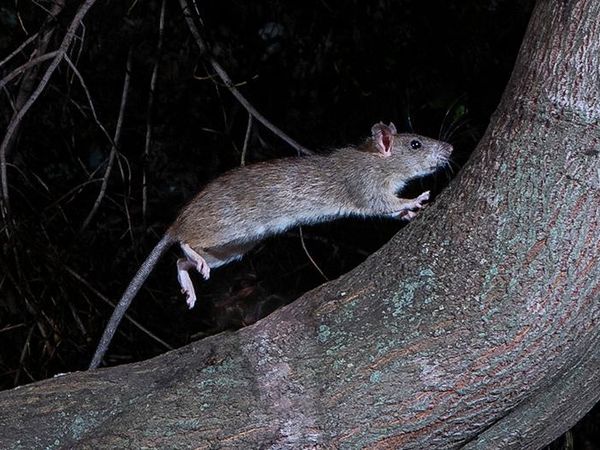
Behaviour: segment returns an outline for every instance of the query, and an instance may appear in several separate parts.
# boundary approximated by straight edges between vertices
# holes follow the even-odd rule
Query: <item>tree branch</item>
[[[287,143],[300,154],[310,155],[315,154],[298,143],[269,121],[251,105],[245,97],[241,94],[225,71],[209,52],[193,20],[187,0],[180,0],[180,4],[187,24],[200,50],[200,55],[207,59],[209,63],[231,93],[253,117],[261,123],[274,134]]]
[[[111,148],[105,172],[103,176],[100,190],[92,208],[83,223],[80,229],[80,233],[85,230],[92,220],[100,205],[105,194],[115,158],[117,153],[117,148],[120,142],[121,130],[129,92],[131,71],[132,49],[130,47],[127,58],[125,74],[119,111],[118,117]],[[77,74],[79,72],[72,66]]]
[[[94,4],[96,0],[85,0],[76,13],[54,57],[38,84],[36,88],[31,94],[28,99],[13,117],[8,126],[0,146],[0,171],[1,201],[0,210],[4,219],[8,217],[10,208],[9,197],[9,188],[7,174],[7,162],[6,158],[8,148],[23,119],[45,88],[54,72],[64,57],[75,35],[77,28],[89,10]]]
[[[116,305],[115,303],[111,301],[97,290],[86,280],[71,268],[65,265],[65,270],[74,278],[85,286],[95,295],[105,303],[110,306],[114,309]],[[127,313],[125,313],[124,318],[141,331],[152,339],[159,343],[163,347],[168,350],[173,350],[173,347],[163,340],[157,336],[145,327],[134,319]]]
[[[38,37],[39,33],[40,32],[36,32],[36,33],[32,35],[18,46],[18,47],[5,58],[1,61],[0,62],[0,68],[1,68],[25,48],[34,40]]]
[[[152,137],[152,111],[159,65],[162,49],[164,26],[166,0],[162,0],[159,19],[159,24],[158,39],[156,51],[156,56],[152,71],[150,83],[146,117],[146,130],[144,152],[144,158],[142,178],[142,215],[144,224],[146,220],[148,200],[147,195],[147,167],[149,158],[150,148]]]
[[[7,75],[4,78],[0,79],[0,89],[1,89],[14,78],[23,73],[29,69],[49,59],[54,58],[57,54],[57,52],[50,52],[30,60],[27,62],[16,68]]]

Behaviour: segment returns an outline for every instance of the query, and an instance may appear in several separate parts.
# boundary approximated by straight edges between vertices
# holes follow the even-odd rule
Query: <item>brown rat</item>
[[[194,306],[196,295],[188,272],[195,268],[205,279],[209,278],[210,270],[240,258],[262,239],[299,225],[323,222],[346,216],[385,216],[411,219],[429,198],[429,191],[413,199],[402,199],[396,195],[409,180],[429,174],[447,163],[453,147],[449,144],[413,134],[397,134],[395,126],[379,123],[372,127],[372,136],[359,146],[339,149],[326,156],[319,155],[283,158],[234,169],[211,182],[187,204],[142,265],[120,300],[105,330],[90,366],[97,368],[127,308],[160,257],[172,244],[179,243],[186,257],[177,261],[178,279],[190,308]]]

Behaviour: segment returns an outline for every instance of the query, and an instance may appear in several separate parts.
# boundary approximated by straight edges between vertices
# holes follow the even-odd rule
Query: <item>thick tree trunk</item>
[[[303,448],[321,445],[328,448],[454,448],[539,448],[573,425],[600,397],[600,164],[600,21],[600,1],[544,1],[537,4],[508,89],[488,130],[464,171],[430,209],[356,270],[313,291],[251,327],[218,335],[139,364],[68,375],[0,394],[0,447],[88,447]]]

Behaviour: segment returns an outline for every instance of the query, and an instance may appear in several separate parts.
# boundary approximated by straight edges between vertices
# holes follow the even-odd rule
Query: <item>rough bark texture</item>
[[[305,295],[293,304],[236,333],[223,333],[142,363],[65,376],[0,393],[0,447],[77,447],[248,448],[293,448],[310,447],[435,449],[440,448],[539,448],[573,425],[600,397],[600,170],[600,76],[600,1],[545,1],[536,7],[509,86],[487,132],[462,174],[428,211],[354,271]]]

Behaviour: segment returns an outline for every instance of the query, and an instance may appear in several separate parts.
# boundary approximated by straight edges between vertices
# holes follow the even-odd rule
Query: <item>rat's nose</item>
[[[447,153],[448,155],[452,153],[453,151],[453,147],[452,145],[448,143],[444,143],[443,151]]]

